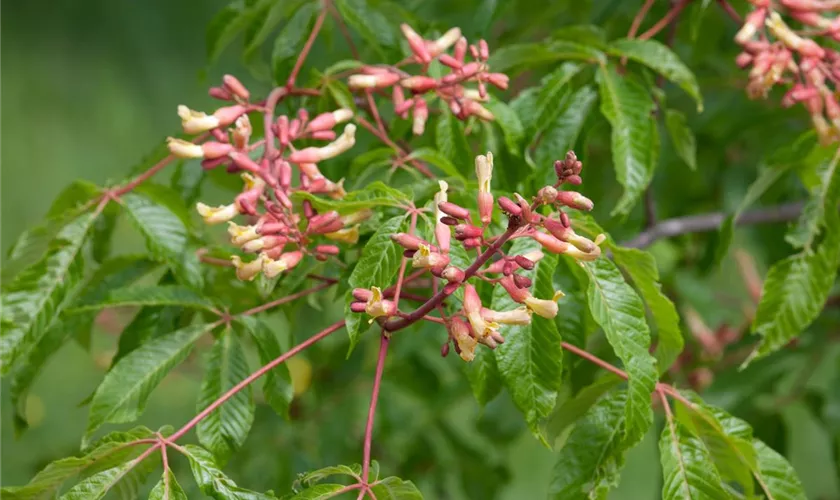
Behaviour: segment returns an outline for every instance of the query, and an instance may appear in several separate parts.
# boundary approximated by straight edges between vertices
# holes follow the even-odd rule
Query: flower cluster
[[[544,254],[540,250],[518,255],[505,254],[500,243],[516,238],[531,238],[541,245],[543,250],[584,261],[597,259],[601,252],[599,245],[605,237],[601,234],[593,241],[575,232],[564,209],[591,210],[594,204],[580,193],[558,189],[564,184],[580,185],[581,163],[571,150],[563,160],[555,161],[556,183],[542,188],[530,201],[516,193],[513,198],[501,197],[495,202],[490,188],[493,169],[493,155],[476,157],[475,166],[479,188],[477,194],[478,216],[475,220],[470,210],[447,200],[447,184],[443,181],[435,198],[436,218],[434,230],[436,245],[410,233],[396,233],[391,238],[404,249],[404,256],[411,259],[412,268],[428,270],[432,275],[445,281],[443,292],[447,297],[463,286],[464,296],[461,308],[448,318],[444,317],[449,336],[442,352],[447,354],[450,341],[465,362],[474,359],[476,346],[482,344],[492,349],[505,341],[498,329],[503,325],[524,325],[530,323],[533,313],[545,318],[554,318],[558,312],[557,300],[564,295],[558,290],[549,298],[536,298],[530,291],[532,281],[520,270],[532,270]],[[395,302],[384,298],[380,288],[354,289],[351,310],[382,321],[394,316],[405,317]],[[513,310],[497,311],[483,306],[475,287],[467,281],[472,277],[500,285],[519,306]],[[450,249],[452,237],[467,249],[478,249],[480,256],[472,266],[463,269],[451,264]],[[508,229],[504,234],[492,236],[486,234],[493,216],[495,205],[508,217]],[[550,207],[553,213],[543,216],[536,210],[541,207]]]
[[[246,253],[256,254],[256,258],[247,262],[237,255],[231,258],[240,279],[251,280],[261,272],[268,277],[274,277],[296,266],[307,253],[323,261],[339,252],[335,244],[313,244],[317,237],[352,244],[358,240],[360,222],[369,216],[369,211],[342,217],[336,212],[318,213],[307,200],[299,213],[289,196],[296,191],[327,195],[337,199],[346,195],[341,181],[333,182],[322,175],[317,163],[344,153],[354,145],[356,126],[348,123],[338,137],[333,128],[353,118],[352,110],[342,109],[320,114],[311,119],[305,110],[300,110],[296,117],[280,116],[275,120],[270,118],[264,140],[251,142],[252,128],[247,112],[273,113],[263,105],[251,104],[249,91],[234,77],[226,75],[221,86],[209,89],[211,97],[236,103],[219,109],[210,115],[179,106],[178,111],[185,132],[189,134],[208,132],[213,139],[199,144],[173,138],[168,139],[169,150],[177,157],[201,159],[205,170],[225,166],[229,173],[240,174],[244,182],[243,190],[230,204],[213,207],[198,202],[197,209],[208,225],[227,222],[231,242]],[[301,140],[328,141],[324,146],[295,149],[294,143]],[[262,146],[265,152],[259,161],[252,160],[250,154]],[[248,225],[238,225],[232,220],[241,215],[247,217]]]
[[[391,89],[395,114],[405,119],[412,113],[414,134],[421,135],[424,131],[429,112],[427,98],[436,96],[446,103],[454,115],[463,121],[473,115],[483,120],[494,120],[493,114],[480,103],[488,99],[486,84],[489,83],[503,90],[508,87],[509,77],[501,73],[490,73],[488,67],[489,49],[485,40],[480,40],[478,44],[468,45],[459,28],[453,28],[434,40],[425,40],[407,24],[402,24],[401,28],[413,55],[403,63],[422,64],[421,75],[412,75],[394,66],[364,66],[359,74],[352,75],[348,82],[351,89]],[[448,73],[438,79],[428,75],[429,65],[434,59],[448,69]],[[478,88],[465,88],[464,83],[475,82]],[[469,63],[466,59],[468,52],[472,59]],[[446,52],[452,47],[452,55]]]
[[[840,105],[835,94],[837,85],[840,80],[840,53],[813,40],[811,36],[824,36],[840,41],[840,16],[836,15],[840,3],[830,0],[778,0],[787,16],[807,28],[799,32],[792,29],[783,19],[771,0],[749,0],[754,8],[747,16],[744,24],[737,34],[735,40],[743,49],[735,61],[742,68],[750,67],[748,93],[751,98],[765,98],[772,87],[781,83],[789,88],[781,103],[786,107],[801,102],[808,111],[821,142],[830,143],[840,139]]]

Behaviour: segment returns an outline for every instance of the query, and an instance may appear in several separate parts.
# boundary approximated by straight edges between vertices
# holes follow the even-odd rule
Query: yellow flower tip
[[[606,240],[607,238],[605,234],[601,233],[602,234],[597,235],[594,241],[595,245],[600,246],[600,244]]]
[[[557,301],[562,298],[565,297],[566,294],[562,291],[560,290],[556,290],[553,295],[552,300],[556,302]]]
[[[238,255],[234,255],[230,258],[236,270],[237,278],[244,281],[251,281],[259,274],[263,267],[264,255],[260,254],[255,260],[245,263]]]
[[[262,269],[264,273],[267,278],[273,278],[277,276],[288,269],[287,263],[283,259],[278,260],[274,260],[268,257],[264,257],[262,263]]]
[[[358,224],[350,228],[344,228],[335,232],[327,233],[323,236],[331,240],[350,244],[354,244],[358,242],[359,236],[359,226]]]
[[[224,205],[216,207],[211,207],[203,203],[199,202],[196,205],[197,211],[204,219],[207,224],[217,224],[229,221],[240,213],[236,204]]]

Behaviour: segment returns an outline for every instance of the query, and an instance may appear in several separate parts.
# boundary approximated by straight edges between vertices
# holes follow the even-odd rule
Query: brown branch
[[[674,218],[661,221],[652,227],[642,232],[633,239],[622,244],[622,246],[634,248],[645,248],[660,239],[673,237],[684,234],[713,231],[718,229],[726,218],[727,214],[723,212],[712,213]],[[734,223],[739,226],[790,221],[798,218],[804,204],[803,202],[792,202],[781,205],[748,211],[741,214]]]

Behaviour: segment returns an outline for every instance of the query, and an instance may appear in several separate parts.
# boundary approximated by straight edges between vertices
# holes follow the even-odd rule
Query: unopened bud
[[[524,288],[522,289],[529,288],[532,284],[532,280],[526,276],[518,274],[513,275],[514,284],[519,288]]]
[[[435,57],[441,54],[457,42],[461,37],[461,30],[456,27],[449,30],[441,37],[427,45],[427,50],[432,57]]]
[[[491,84],[495,86],[501,90],[506,90],[509,85],[509,78],[507,75],[500,73],[489,73],[486,78]]]
[[[227,90],[221,87],[211,87],[208,93],[210,97],[220,100],[229,101],[233,100],[233,95]]]
[[[463,281],[465,277],[464,271],[456,267],[452,266],[447,266],[441,274],[441,277],[452,283],[459,283]]]
[[[483,229],[479,227],[468,224],[458,224],[455,228],[455,233],[457,239],[461,240],[469,238],[477,238],[481,237],[483,233]]]
[[[522,268],[526,270],[531,270],[535,267],[535,262],[534,262],[523,255],[516,255],[513,260]]]
[[[231,75],[223,75],[223,84],[224,88],[234,95],[245,101],[249,99],[250,95],[249,91],[245,87],[237,78]]]
[[[449,341],[448,341],[441,346],[441,356],[445,358],[446,357],[447,357],[450,351],[450,345]]]
[[[361,313],[366,311],[367,304],[364,302],[353,302],[350,306],[351,311],[355,313]]]
[[[261,168],[259,164],[252,160],[247,154],[236,151],[231,151],[228,156],[230,157],[234,165],[241,169],[257,174],[261,172]]]
[[[333,245],[317,245],[315,248],[315,252],[318,254],[329,255],[334,256],[339,254],[340,250],[337,246]]]
[[[548,234],[540,232],[533,232],[530,236],[544,248],[552,253],[559,254],[566,252],[570,245]]]
[[[473,100],[463,99],[462,105],[465,111],[468,116],[475,116],[483,120],[488,121],[493,121],[495,118],[493,114],[486,108],[477,102]]]
[[[453,217],[449,216],[443,216],[445,217],[441,217],[440,222],[448,226],[454,226],[460,223],[461,222],[457,219]]]
[[[423,64],[428,64],[431,60],[432,57],[427,50],[425,40],[407,24],[403,23],[400,26],[402,32],[408,42],[410,48],[419,62]]]
[[[458,70],[463,66],[463,62],[458,60],[454,57],[447,54],[441,54],[438,59],[442,64],[453,69]]]
[[[470,218],[470,214],[469,210],[456,204],[446,201],[448,202],[438,203],[438,209],[442,212],[454,218],[462,220],[466,220]]]
[[[428,242],[414,235],[406,233],[396,233],[391,235],[391,239],[399,245],[406,249],[413,250],[418,250],[421,245],[431,246]]]
[[[570,191],[565,191],[558,193],[557,201],[562,204],[574,209],[586,211],[591,211],[594,207],[594,203],[589,199],[579,193]]]
[[[352,296],[358,301],[363,301],[365,302],[371,299],[374,293],[370,290],[362,288],[355,288],[352,292]]]
[[[557,189],[552,186],[547,185],[540,189],[537,194],[537,198],[542,204],[546,204],[548,205],[553,204],[556,199],[557,199],[558,193]]]
[[[507,214],[516,216],[521,215],[522,211],[518,204],[506,197],[501,197],[498,199],[498,203],[501,209]]]
[[[398,73],[385,72],[387,73],[369,74],[359,74],[351,75],[348,80],[348,86],[352,89],[368,89],[389,87],[400,81],[401,77]]]
[[[313,132],[330,130],[337,124],[349,121],[353,116],[353,110],[342,108],[335,111],[320,114],[307,124],[307,131]]]
[[[167,140],[167,146],[171,154],[179,158],[204,158],[205,153],[202,146],[190,142],[175,138],[169,137]]]
[[[403,87],[418,93],[424,93],[436,88],[438,87],[438,82],[433,78],[425,76],[413,76],[400,80],[400,85]]]

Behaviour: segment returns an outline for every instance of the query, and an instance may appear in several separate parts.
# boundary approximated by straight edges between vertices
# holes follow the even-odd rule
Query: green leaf
[[[253,15],[255,16],[260,24],[247,41],[245,49],[246,59],[258,51],[269,36],[282,21],[288,19],[296,9],[297,9],[307,0],[297,0],[281,2],[277,2],[269,0],[258,3],[266,6],[265,10],[256,10]]]
[[[613,161],[619,183],[625,188],[625,192],[613,210],[611,215],[627,215],[652,179],[658,154],[658,132],[655,121],[651,116],[654,106],[652,98],[643,86],[627,75],[619,75],[614,65],[599,67],[599,82],[601,101],[601,112],[612,127],[611,140]]]
[[[562,379],[562,355],[561,339],[553,320],[534,314],[529,325],[512,325],[504,327],[505,342],[494,351],[502,381],[516,405],[524,415],[527,424],[533,435],[549,446],[540,424],[554,408]],[[546,253],[533,270],[522,274],[531,277],[533,281],[532,292],[536,298],[551,300],[554,293],[553,276],[559,260],[555,254]],[[499,311],[513,310],[522,305],[513,301],[502,286],[494,287],[491,309]],[[510,248],[509,255],[519,255],[535,248],[533,239],[517,239]]]
[[[345,485],[339,484],[318,484],[302,491],[289,498],[289,500],[325,500],[337,497],[334,495],[345,487]]]
[[[482,348],[476,350],[474,358],[472,362],[464,364],[464,368],[473,393],[480,406],[485,406],[499,394],[502,388],[502,382],[494,352]]]
[[[431,148],[426,147],[424,148],[420,148],[412,152],[408,157],[408,159],[415,159],[430,163],[441,170],[445,174],[448,176],[458,178],[466,184],[467,180],[465,177],[449,159],[449,158],[439,151]]]
[[[220,463],[226,462],[234,452],[241,447],[248,435],[254,420],[255,407],[250,385],[236,394],[198,423],[196,430],[199,441],[203,446],[211,451]],[[207,357],[205,375],[200,388],[195,412],[202,411],[225,393],[247,377],[250,373],[245,355],[234,334],[229,329],[220,335]]]
[[[362,473],[362,467],[358,464],[354,464],[350,466],[346,465],[329,466],[313,471],[311,471],[301,475],[298,480],[303,483],[312,484],[319,482],[328,477],[336,475],[341,475],[350,476],[358,480],[359,480]],[[377,467],[377,471],[372,481],[378,480],[378,464]]]
[[[2,297],[3,316],[11,321],[9,325],[4,322],[0,338],[0,374],[7,374],[22,357],[35,345],[40,342],[53,318],[61,312],[68,294],[81,280],[84,266],[81,251],[97,214],[87,214],[78,218],[61,230],[50,246],[50,250],[42,260],[24,271],[5,287]]]
[[[124,463],[91,476],[78,483],[70,490],[65,494],[61,496],[61,500],[97,500],[102,498],[137,464],[133,461]]]
[[[468,179],[473,171],[474,158],[469,144],[467,140],[463,126],[457,118],[445,109],[438,118],[435,133],[435,142],[438,150],[455,165],[457,170],[465,174]]]
[[[590,279],[587,294],[590,310],[596,322],[602,327],[611,346],[623,364],[628,376],[629,395],[626,407],[626,440],[633,444],[641,440],[653,422],[653,416],[651,408],[651,398],[658,376],[655,359],[649,354],[650,340],[650,332],[646,322],[644,305],[634,289],[626,283],[621,273],[609,259],[603,257],[584,265]]]
[[[244,28],[247,18],[244,13],[238,2],[234,2],[224,8],[215,15],[208,25],[206,35],[206,48],[208,60],[211,63],[215,61],[221,53]]]
[[[670,417],[663,430],[659,445],[661,462],[664,476],[663,499],[718,499],[727,500],[731,497],[724,488],[723,482],[711,460],[711,457],[701,441],[692,435],[682,426]]]
[[[104,423],[123,423],[133,421],[143,413],[147,398],[168,372],[187,357],[197,339],[210,330],[213,325],[202,324],[187,327],[149,342],[134,350],[119,361],[105,377],[93,396],[85,441]]]
[[[310,31],[310,26],[318,10],[318,4],[314,2],[306,2],[292,16],[275,39],[272,54],[272,69],[275,80],[279,83],[285,84],[288,77],[287,70],[289,60],[299,54],[304,42]]]
[[[561,98],[567,89],[572,78],[582,70],[584,66],[578,63],[563,63],[560,67],[542,80],[535,102],[536,115],[529,121],[528,136],[535,137],[548,127],[564,109],[565,100]]]
[[[796,225],[791,228],[785,236],[785,240],[796,248],[810,248],[827,223],[826,210],[836,210],[838,194],[833,179],[836,173],[838,162],[837,154],[833,159],[825,161],[818,170],[818,175],[821,181],[818,188],[814,191],[804,206]],[[784,171],[789,170],[785,167]]]
[[[98,310],[115,307],[144,306],[176,306],[196,308],[212,311],[214,307],[212,302],[198,294],[191,289],[177,285],[151,285],[143,286],[136,285],[117,289],[111,291],[99,301],[90,303],[82,302],[67,310],[71,313],[75,313]]]
[[[483,104],[495,117],[493,121],[501,128],[507,148],[513,156],[521,156],[521,144],[525,136],[524,127],[515,111],[505,103],[497,99],[493,99]]]
[[[657,344],[655,355],[660,373],[665,373],[683,350],[684,342],[679,325],[679,316],[673,303],[661,290],[658,271],[655,259],[650,253],[637,249],[614,247],[613,253],[616,264],[629,275],[651,314],[657,335]]]
[[[592,320],[588,308],[586,294],[588,279],[584,270],[574,261],[567,259],[559,259],[557,269],[554,278],[555,289],[562,290],[565,294],[560,304],[557,315],[554,320],[561,337],[564,341],[581,348],[585,349],[586,340],[588,335],[596,326]]]
[[[162,478],[151,491],[149,496],[149,500],[188,500],[187,495],[186,494],[177,481],[175,476],[171,470],[164,470]]]
[[[405,220],[405,215],[400,215],[385,221],[371,237],[362,251],[361,256],[348,281],[349,289],[346,294],[345,309],[346,328],[350,339],[349,355],[360,339],[361,335],[367,327],[364,323],[368,321],[367,315],[360,313],[355,313],[350,310],[350,305],[354,300],[352,296],[352,290],[356,288],[368,288],[376,286],[384,290],[390,286],[394,280],[399,269],[403,251],[391,239],[392,234],[400,232]]]
[[[797,476],[796,472],[784,457],[759,440],[755,439],[753,441],[759,472],[765,483],[766,487],[769,492],[768,498],[779,500],[805,500],[806,496],[802,485]]]
[[[561,60],[579,60],[592,63],[605,61],[604,53],[592,47],[569,41],[560,40],[546,43],[536,43],[508,45],[493,52],[488,62],[491,71],[510,73],[513,68],[530,68],[537,65],[550,63]]]
[[[410,198],[404,193],[379,181],[366,185],[364,190],[349,192],[340,201],[316,196],[310,193],[302,191],[296,191],[292,196],[292,200],[309,200],[315,208],[322,211],[335,210],[344,215],[379,206],[401,207],[410,205]]]
[[[696,77],[690,70],[669,47],[655,40],[622,39],[614,41],[610,44],[609,52],[615,56],[626,57],[647,66],[678,85],[696,101],[698,113],[703,111],[703,103]]]
[[[805,498],[801,485],[792,467],[780,455],[769,449],[764,443],[752,437],[752,428],[744,421],[732,416],[718,408],[707,406],[695,395],[687,394],[691,404],[687,406],[682,402],[676,406],[677,416],[703,441],[710,453],[713,460],[724,479],[736,480],[749,495],[753,494],[753,484],[752,475],[766,497],[771,500],[781,500]]]
[[[617,485],[620,471],[624,464],[624,455],[628,448],[623,439],[625,423],[624,408],[628,401],[626,391],[617,391],[602,397],[598,401],[576,424],[562,448],[558,452],[552,475],[549,493],[549,499],[566,500],[604,498],[608,490]]]
[[[422,500],[423,496],[412,481],[406,481],[397,477],[391,476],[377,482],[372,488],[372,492],[377,500]]]
[[[751,184],[740,204],[734,213],[725,218],[718,233],[718,240],[713,261],[714,266],[719,264],[726,255],[733,236],[734,226],[737,220],[744,211],[754,203],[794,165],[793,163],[783,163],[783,164],[766,167],[760,171],[758,176],[755,181]]]
[[[669,108],[666,112],[665,121],[666,127],[673,145],[678,157],[688,165],[691,170],[697,170],[697,163],[696,140],[693,131],[688,127],[685,115],[681,112]]]
[[[337,0],[335,3],[344,21],[381,54],[381,46],[393,46],[396,41],[393,25],[379,10],[368,5],[367,0]]]
[[[167,207],[139,194],[129,193],[122,197],[123,204],[135,226],[145,238],[147,248],[153,257],[168,265],[183,283],[197,289],[202,287],[203,279],[197,257],[188,247],[188,235],[186,227],[182,219],[175,213]]]
[[[336,104],[343,108],[356,109],[354,98],[347,85],[343,82],[335,80],[331,80],[326,83],[326,88]]]
[[[58,491],[63,483],[67,480],[90,469],[106,470],[128,461],[135,457],[142,451],[140,447],[134,446],[125,446],[129,442],[153,437],[154,433],[149,428],[139,427],[127,432],[114,432],[104,437],[99,441],[81,457],[72,457],[60,459],[51,463],[33,477],[27,485],[18,487],[5,487],[1,490],[3,499],[10,499],[45,500],[55,498]]]
[[[834,230],[828,234],[823,242],[812,252],[807,252],[794,255],[774,264],[767,273],[757,311],[752,326],[753,332],[763,337],[760,344],[748,359],[744,362],[744,366],[781,348],[798,335],[820,314],[832,288],[840,261],[840,235]]]
[[[279,415],[288,418],[289,407],[294,396],[292,381],[287,364],[281,363],[264,375],[263,395],[266,401]],[[253,338],[259,354],[260,362],[265,365],[282,355],[281,346],[276,336],[265,322],[252,316],[241,316],[236,319],[236,324],[242,325]]]
[[[555,443],[569,427],[576,423],[588,411],[607,393],[621,383],[622,379],[612,373],[607,373],[591,384],[585,387],[572,397],[566,400],[556,408],[546,427],[546,432],[549,443]]]
[[[199,487],[204,494],[218,500],[268,500],[275,497],[260,493],[240,488],[229,478],[225,475],[214,461],[212,454],[206,450],[196,445],[184,445],[184,449],[189,460],[192,472]]]
[[[590,86],[585,86],[568,95],[564,102],[564,106],[562,110],[547,127],[540,138],[533,159],[540,169],[546,169],[551,177],[555,175],[551,167],[555,159],[561,159],[566,151],[573,149],[579,135],[597,97],[597,92]]]

